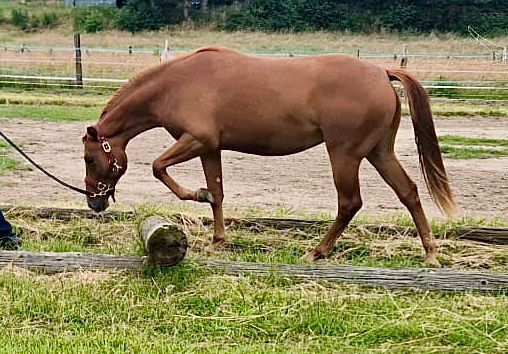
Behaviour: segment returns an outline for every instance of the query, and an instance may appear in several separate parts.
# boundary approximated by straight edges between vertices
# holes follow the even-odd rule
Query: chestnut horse
[[[358,175],[360,164],[365,157],[373,165],[411,213],[426,253],[426,263],[439,267],[436,257],[436,243],[421,205],[416,187],[401,166],[394,153],[394,142],[401,116],[400,102],[390,80],[401,81],[409,102],[421,168],[431,196],[438,206],[448,214],[453,213],[455,206],[439,148],[427,95],[423,87],[404,70],[385,70],[352,57],[340,55],[328,55],[292,58],[266,58],[247,56],[230,49],[211,47],[198,50],[147,70],[124,85],[106,105],[97,124],[88,128],[83,140],[85,149],[86,180],[89,207],[97,211],[106,210],[109,196],[114,197],[115,185],[127,168],[126,145],[132,138],[145,131],[157,127],[164,127],[176,142],[153,162],[153,174],[181,199],[210,203],[214,219],[214,231],[211,250],[225,241],[225,229],[222,210],[223,186],[221,163],[221,149],[268,156],[287,155],[303,151],[324,142],[329,155],[338,196],[338,215],[319,245],[304,257],[308,260],[315,260],[329,255],[336,240],[362,205]],[[206,178],[207,188],[193,191],[177,183],[167,172],[167,167],[200,157]]]

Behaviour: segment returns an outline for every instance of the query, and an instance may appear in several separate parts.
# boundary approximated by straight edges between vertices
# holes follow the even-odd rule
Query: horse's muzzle
[[[87,203],[89,208],[96,212],[101,212],[107,209],[109,205],[109,196],[101,196],[99,197],[87,197]]]

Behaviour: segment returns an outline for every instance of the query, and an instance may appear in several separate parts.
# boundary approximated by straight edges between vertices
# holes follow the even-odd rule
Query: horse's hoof
[[[309,252],[302,257],[301,259],[305,261],[306,262],[312,263],[324,258],[326,257],[319,251],[313,250],[314,251]]]
[[[199,202],[208,202],[208,203],[212,204],[214,203],[214,199],[213,196],[210,191],[204,188],[199,188],[196,192],[196,200]]]
[[[205,249],[205,251],[209,254],[213,253],[223,246],[225,242],[225,240],[221,239],[223,240],[214,241],[208,246]]]
[[[426,265],[432,268],[440,268],[442,267],[438,260],[437,260],[434,255],[433,257],[426,257],[425,261]]]

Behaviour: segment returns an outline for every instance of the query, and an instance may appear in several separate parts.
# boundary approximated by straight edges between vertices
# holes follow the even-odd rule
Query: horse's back
[[[260,154],[286,154],[300,151],[326,140],[326,133],[354,136],[371,126],[388,126],[390,117],[395,110],[394,94],[385,70],[346,55],[329,55],[282,58],[268,58],[245,55],[233,50],[221,48],[202,48],[180,65],[180,83],[188,104],[184,105],[187,110],[198,110],[197,115],[204,115],[214,123],[221,134],[221,140],[224,148]],[[200,104],[196,106],[198,96]]]

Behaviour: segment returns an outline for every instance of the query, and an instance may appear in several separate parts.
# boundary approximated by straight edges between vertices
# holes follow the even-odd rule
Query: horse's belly
[[[298,128],[294,126],[280,127],[261,127],[256,124],[250,126],[246,126],[241,129],[235,129],[235,133],[229,132],[223,132],[221,142],[221,148],[225,150],[231,150],[245,153],[268,156],[279,156],[292,154],[306,150],[323,142],[323,138],[320,130],[316,128],[310,129]]]

